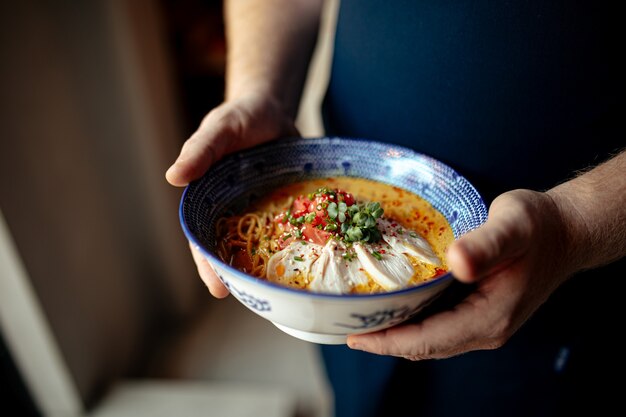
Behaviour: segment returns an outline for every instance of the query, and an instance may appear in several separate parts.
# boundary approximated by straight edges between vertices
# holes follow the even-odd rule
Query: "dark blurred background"
[[[12,415],[96,415],[101,416],[186,415],[259,415],[255,410],[265,410],[265,416],[327,416],[332,399],[314,346],[287,336],[234,301],[211,299],[198,277],[178,221],[178,204],[182,190],[167,185],[163,174],[177,156],[183,141],[195,130],[204,115],[223,100],[225,47],[221,0],[197,0],[28,0],[0,3],[0,117],[0,415],[12,409]]]
[[[222,2],[214,0],[207,1],[193,0],[162,0],[165,29],[173,58],[175,75],[179,86],[185,126],[185,131],[188,135],[193,132],[205,114],[222,101],[224,88],[225,47],[224,30],[222,15]]]

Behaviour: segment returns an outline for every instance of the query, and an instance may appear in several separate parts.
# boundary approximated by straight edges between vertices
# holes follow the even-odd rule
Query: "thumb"
[[[213,123],[203,122],[198,130],[184,143],[179,156],[172,166],[166,171],[166,178],[170,184],[177,186],[185,186],[190,182],[202,176],[212,164],[223,157],[229,143],[233,140],[235,127],[223,120],[217,123]]]
[[[470,232],[451,244],[447,253],[447,261],[454,276],[461,281],[468,283],[476,282],[490,273],[503,267],[528,249],[533,228],[532,210],[530,210],[532,199],[529,194],[534,192],[523,190],[516,190],[499,196],[491,205],[488,219],[484,225]]]

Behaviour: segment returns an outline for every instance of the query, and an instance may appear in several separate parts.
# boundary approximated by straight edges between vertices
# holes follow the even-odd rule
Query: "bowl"
[[[221,261],[216,252],[215,223],[222,215],[241,211],[253,201],[277,187],[302,180],[339,176],[353,176],[383,182],[415,193],[425,199],[449,221],[455,239],[484,223],[488,212],[481,197],[475,188],[452,168],[433,158],[401,146],[353,138],[324,137],[320,138],[291,138],[278,140],[227,156],[211,167],[203,177],[187,186],[182,195],[179,212],[181,225],[188,240],[199,248],[233,296],[254,313],[270,321],[281,330],[300,339],[321,344],[344,344],[348,335],[376,331],[393,326],[408,319],[419,312],[444,290],[454,280],[450,272],[422,284],[390,292],[372,294],[336,295],[315,293],[283,286],[254,277],[238,270]]]

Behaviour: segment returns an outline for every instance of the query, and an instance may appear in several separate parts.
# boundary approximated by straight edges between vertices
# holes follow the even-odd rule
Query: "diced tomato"
[[[291,211],[292,216],[296,218],[306,214],[310,211],[310,207],[312,202],[306,197],[301,195],[294,202],[292,208],[292,213]]]
[[[337,192],[339,201],[343,201],[347,206],[352,206],[355,202],[355,200],[352,194],[342,191],[338,190]]]
[[[295,218],[301,217],[311,213],[315,213],[315,218],[310,222],[314,226],[320,225],[324,226],[326,224],[324,220],[327,215],[327,212],[325,208],[327,205],[326,201],[329,197],[325,196],[318,196],[312,201],[306,197],[300,196],[294,201],[291,214]]]
[[[318,217],[320,220],[324,220],[322,219],[327,216],[327,210],[323,207],[327,207],[327,198],[318,198],[320,197],[316,198],[312,205],[311,210],[315,212],[317,219]]]
[[[306,216],[304,224],[300,220],[297,227],[302,227],[302,238],[308,241],[320,244],[324,244],[332,234],[322,229],[327,226],[328,214],[328,205],[332,203],[338,203],[342,202],[349,206],[353,205],[355,202],[353,195],[344,191],[334,190],[334,192],[322,193],[316,194],[312,201],[308,196],[301,195],[294,201],[291,207],[290,215],[293,219],[297,219]],[[286,213],[281,216],[277,216],[276,220],[279,221],[286,226],[286,234],[290,228],[289,224],[286,220]],[[279,243],[281,248],[286,247],[294,238],[280,238]],[[316,216],[313,218],[310,217],[312,213]],[[339,226],[335,223],[335,227]]]
[[[295,239],[295,235],[296,231],[294,230],[298,227],[291,225],[290,223],[286,223],[281,225],[283,232],[278,239],[278,244],[281,250],[286,247]]]
[[[302,234],[304,239],[313,243],[324,245],[331,235],[329,232],[322,230],[317,228],[311,224],[305,224],[302,230]]]

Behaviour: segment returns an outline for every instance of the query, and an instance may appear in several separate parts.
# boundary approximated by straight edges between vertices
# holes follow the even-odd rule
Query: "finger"
[[[203,123],[197,131],[184,143],[179,156],[172,166],[166,171],[166,178],[169,183],[175,186],[186,186],[190,182],[202,176],[212,164],[221,158],[233,137],[233,127],[228,125],[225,120],[220,123]]]
[[[517,199],[507,197],[494,201],[487,222],[477,229],[470,232],[451,244],[447,252],[447,261],[454,276],[463,282],[469,283],[474,282],[504,267],[512,260],[525,251],[529,247],[532,224],[524,205]]]
[[[203,120],[199,128],[185,143],[178,158],[166,173],[166,179],[174,186],[186,186],[189,182],[202,176],[214,162],[220,159],[228,152],[232,152],[256,145],[278,137],[289,136],[300,136],[291,118],[285,116],[281,107],[277,102],[269,101],[266,96],[262,100],[248,97],[247,99],[236,102],[225,103],[212,110]]]
[[[493,349],[499,347],[504,343],[504,339],[496,332],[491,320],[485,317],[481,308],[474,303],[476,296],[471,296],[468,300],[460,304],[453,310],[442,312],[428,318],[421,322],[397,326],[378,332],[349,336],[347,343],[350,348],[382,355],[398,356],[413,360],[449,358],[468,351],[480,349]]]
[[[217,298],[224,298],[229,295],[229,291],[223,284],[208,261],[204,257],[200,251],[190,244],[190,247],[193,258],[197,266],[198,272],[201,278],[213,296]]]

